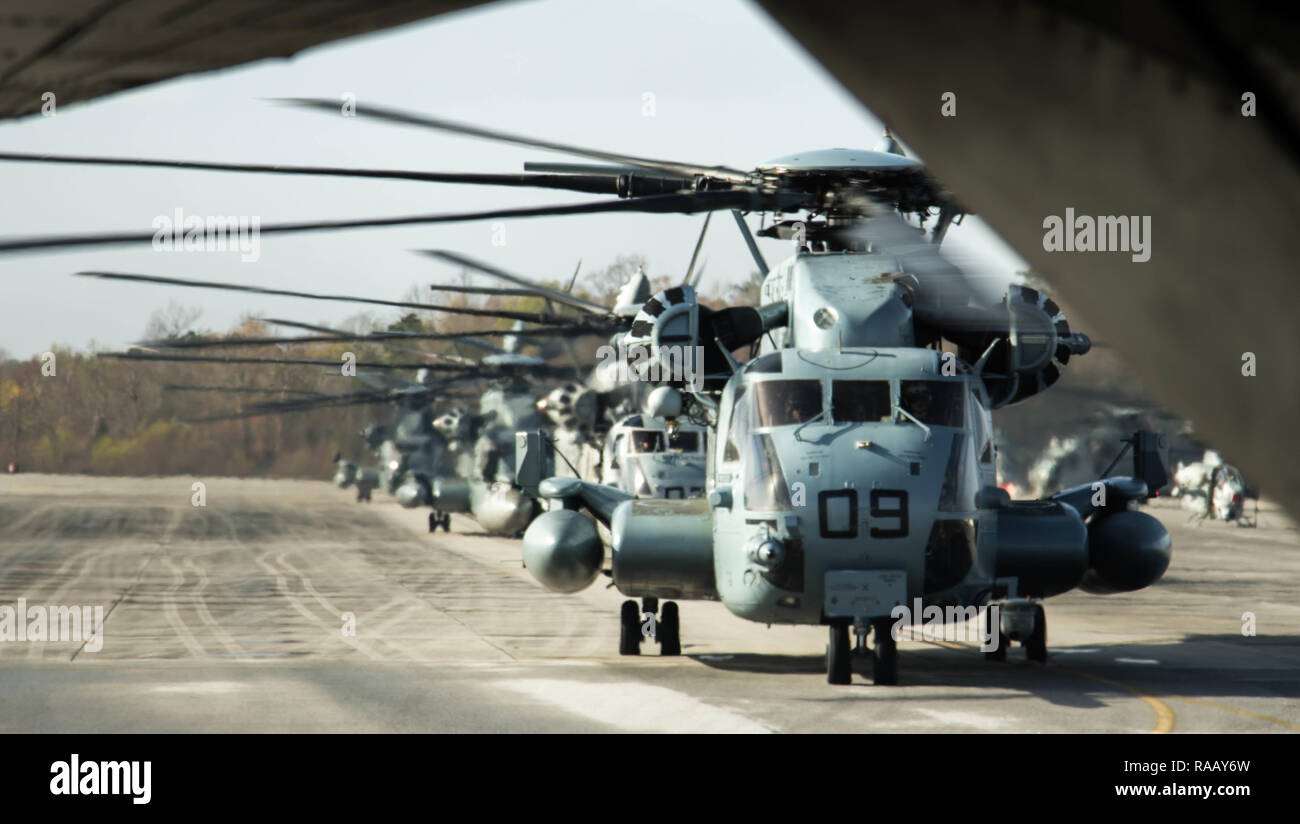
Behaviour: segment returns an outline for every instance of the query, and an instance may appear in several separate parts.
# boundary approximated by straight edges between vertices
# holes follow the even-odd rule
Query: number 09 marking
[[[870,536],[874,538],[900,538],[908,536],[908,494],[906,490],[872,489],[870,496],[870,514],[873,519],[882,518],[890,519],[897,518],[896,528],[878,528],[873,526],[870,530]],[[881,498],[888,499],[885,506],[881,505]]]

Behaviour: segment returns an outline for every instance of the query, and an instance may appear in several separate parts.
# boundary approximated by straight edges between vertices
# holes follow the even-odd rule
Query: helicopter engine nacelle
[[[548,589],[562,593],[573,593],[589,587],[600,574],[604,560],[604,547],[594,521],[574,510],[562,509],[541,513],[527,528],[522,539],[522,555],[525,566],[534,577]]]
[[[427,505],[430,499],[430,489],[428,483],[417,478],[412,477],[404,481],[397,489],[394,494],[399,504],[405,508],[414,508]]]
[[[615,509],[610,520],[613,580],[620,592],[630,596],[693,599],[716,599],[716,589],[713,552],[713,525],[710,507],[706,499],[647,499],[625,501]]]
[[[1100,513],[1092,519],[1088,527],[1089,567],[1080,585],[1081,589],[1092,594],[1108,594],[1133,591],[1147,587],[1159,580],[1167,569],[1171,559],[1172,545],[1170,535],[1160,521],[1146,513],[1133,510],[1122,510],[1111,513]]]
[[[1052,501],[1024,501],[1003,503],[997,510],[996,532],[997,536],[996,574],[998,578],[1014,577],[1018,579],[1018,591],[1021,596],[1046,597],[1063,593],[1078,586],[1088,567],[1088,531],[1076,509],[1063,503]]]
[[[471,490],[469,482],[463,478],[453,477],[439,477],[432,480],[430,484],[429,504],[441,512],[456,512],[461,513],[469,511]]]

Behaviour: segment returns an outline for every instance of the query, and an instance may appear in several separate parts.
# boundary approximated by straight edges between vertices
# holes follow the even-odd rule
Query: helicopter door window
[[[809,422],[823,411],[822,385],[819,380],[772,380],[755,383],[756,427],[772,427]]]
[[[927,425],[962,428],[965,424],[965,384],[961,381],[916,381],[902,380],[900,384],[900,408]]]
[[[832,380],[831,415],[835,423],[854,422],[852,423],[887,422],[891,419],[892,410],[890,396],[890,385],[888,381],[848,380]]]

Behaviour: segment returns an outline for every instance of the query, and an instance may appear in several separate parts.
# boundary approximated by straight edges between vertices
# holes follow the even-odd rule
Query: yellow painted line
[[[1176,695],[1168,695],[1167,698],[1235,713],[1278,725],[1288,729],[1300,731],[1300,725],[1273,717],[1252,712],[1234,707],[1205,700]]]
[[[1139,698],[1150,706],[1156,714],[1157,718],[1156,725],[1148,732],[1152,734],[1167,734],[1173,731],[1175,724],[1175,713],[1168,705],[1161,700],[1135,687],[1090,673],[1070,670],[1059,670],[1084,677],[1125,691]]]
[[[1078,675],[1122,690],[1139,698],[1150,706],[1157,716],[1156,722],[1149,734],[1167,734],[1173,732],[1176,717],[1174,711],[1163,701],[1132,686],[1088,673],[1065,669],[1057,669],[1056,671]],[[977,649],[973,649],[969,646],[940,640],[928,639],[915,639],[958,651],[979,653]],[[1268,719],[1276,722],[1278,719]]]
[[[1176,716],[1171,707],[1159,698],[1144,692],[1136,687],[1089,673],[1072,670],[1057,670],[1063,672],[1069,672],[1125,691],[1139,698],[1149,705],[1157,715],[1157,721],[1149,734],[1164,734],[1171,733],[1175,727]],[[1300,731],[1300,725],[1278,718],[1206,700],[1166,693],[1165,698],[1239,714],[1296,731]],[[969,646],[936,639],[910,638],[910,640],[933,644],[957,651],[978,652]]]

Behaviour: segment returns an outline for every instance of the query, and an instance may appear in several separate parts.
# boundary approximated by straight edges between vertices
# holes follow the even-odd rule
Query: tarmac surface
[[[1174,564],[1160,583],[1138,593],[1101,597],[1074,592],[1048,601],[1048,664],[1030,664],[1016,645],[1005,664],[986,662],[971,639],[901,641],[899,686],[872,686],[869,657],[856,661],[852,686],[828,686],[824,672],[825,628],[760,626],[735,618],[718,603],[681,602],[683,657],[659,657],[652,642],[638,658],[617,655],[619,593],[601,581],[577,596],[545,592],[521,566],[518,541],[482,536],[471,520],[454,516],[451,533],[427,534],[426,510],[405,511],[376,492],[374,504],[354,504],[351,493],[323,482],[205,479],[205,507],[192,505],[194,479],[0,475],[0,605],[103,607],[102,636],[67,640],[0,640],[0,732],[487,732],[690,731],[765,732],[1296,732],[1300,726],[1300,530],[1275,507],[1262,505],[1257,529],[1211,522],[1193,526],[1175,501],[1157,501],[1149,508],[1174,534]]]

